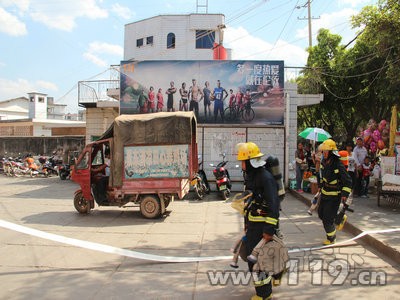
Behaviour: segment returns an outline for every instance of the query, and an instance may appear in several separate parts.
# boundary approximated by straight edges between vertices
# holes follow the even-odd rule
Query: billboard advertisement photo
[[[284,100],[284,61],[202,61],[198,61],[143,61],[139,62],[127,61],[121,62],[120,91],[120,114],[129,114],[152,113],[160,111],[194,111],[198,123],[231,124],[283,125],[285,105]]]

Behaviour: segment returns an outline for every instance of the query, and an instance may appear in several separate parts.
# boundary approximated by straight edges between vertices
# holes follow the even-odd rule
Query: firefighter
[[[278,224],[279,212],[279,200],[277,190],[277,185],[275,180],[271,173],[265,168],[266,161],[262,157],[264,155],[256,144],[249,142],[247,143],[241,143],[237,145],[238,154],[237,159],[242,162],[242,167],[245,177],[245,189],[252,191],[253,195],[250,201],[248,201],[245,210],[245,234],[246,236],[244,240],[247,253],[246,256],[250,255],[253,249],[263,238],[267,239],[267,233],[271,232],[271,228],[276,229]],[[256,293],[251,299],[254,300],[271,299],[272,295],[272,276],[261,271],[257,273],[257,279],[254,281]],[[252,272],[254,264],[248,261],[249,269]]]
[[[344,164],[341,163],[340,158],[336,144],[332,139],[328,139],[321,144],[320,148],[323,153],[323,158],[321,166],[321,176],[319,184],[319,188],[321,189],[321,199],[318,211],[319,218],[321,219],[325,230],[327,239],[322,243],[325,245],[330,245],[336,243],[336,228],[334,223],[340,203],[345,203],[351,191],[352,183],[350,175],[346,171]]]

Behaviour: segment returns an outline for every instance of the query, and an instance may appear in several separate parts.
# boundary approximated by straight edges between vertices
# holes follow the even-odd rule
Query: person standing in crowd
[[[314,166],[312,155],[312,147],[310,143],[306,143],[305,148],[305,154],[306,162],[308,166],[307,170],[311,170],[312,166],[313,168]]]
[[[163,110],[164,102],[162,91],[162,88],[159,88],[157,95],[157,112],[161,112]]]
[[[209,85],[210,85],[208,81],[205,82],[205,87],[203,88],[204,102],[204,116],[206,120],[207,118],[207,111],[210,118],[211,118],[211,108],[210,110],[211,102],[211,91],[209,87]]]
[[[348,172],[352,180],[352,191],[354,188],[356,179],[355,170],[356,170],[355,166],[355,162],[353,148],[353,142],[349,141],[351,142],[346,143],[346,150],[348,153]]]
[[[303,192],[302,187],[302,183],[304,171],[307,167],[306,158],[305,152],[303,148],[303,143],[299,142],[295,153],[296,169],[296,184],[297,192],[301,193]]]
[[[369,185],[370,181],[370,177],[372,173],[373,166],[371,165],[370,158],[369,156],[366,156],[362,165],[362,171],[361,184],[360,197],[365,198],[369,198],[368,193]]]
[[[175,94],[177,90],[174,86],[174,82],[172,80],[170,83],[170,87],[167,89],[166,94],[168,95],[167,100],[167,112],[173,112],[175,111],[174,104],[174,94]]]
[[[322,221],[326,234],[326,240],[322,243],[325,245],[330,245],[336,243],[336,227],[334,222],[341,202],[345,203],[351,192],[351,188],[352,184],[350,176],[346,170],[344,164],[341,163],[340,158],[336,144],[332,139],[328,139],[321,144],[321,149],[323,152],[323,160],[321,166],[321,177],[319,183],[319,187],[321,191],[321,197],[318,209],[318,213],[319,217]]]
[[[188,100],[188,93],[189,93],[187,89],[186,88],[186,84],[187,83],[183,82],[181,87],[179,90],[180,95],[181,97],[179,105],[179,110],[182,111],[188,111],[188,104],[187,106]]]
[[[246,202],[245,213],[245,237],[244,241],[247,251],[246,255],[249,256],[262,238],[269,242],[271,233],[274,234],[278,225],[279,217],[279,200],[277,190],[276,181],[272,175],[265,167],[266,161],[262,158],[264,155],[256,144],[251,142],[240,143],[236,146],[237,150],[237,160],[242,162],[242,168],[245,179],[245,189],[251,191],[253,195],[251,199]],[[272,294],[272,284],[271,282],[275,275],[278,277],[282,274],[271,275],[262,270],[256,272],[256,277],[254,282],[256,293],[251,299],[255,300],[270,299]],[[254,263],[248,261],[249,271],[253,272]]]
[[[358,137],[356,140],[356,145],[353,151],[354,152],[355,170],[355,174],[356,178],[355,182],[354,187],[353,197],[360,196],[361,190],[362,169],[362,165],[366,156],[368,155],[368,150],[364,147],[362,138]]]
[[[155,111],[155,94],[154,89],[151,85],[149,90],[148,97],[148,112],[150,112],[154,113]]]
[[[217,121],[218,113],[220,113],[222,124],[224,121],[224,101],[228,95],[228,93],[222,86],[221,88],[221,84],[220,80],[217,80],[217,86],[218,87],[214,88],[213,94],[214,104],[214,122],[216,123]]]
[[[190,100],[189,109],[190,111],[194,111],[195,115],[197,120],[199,120],[199,103],[203,98],[203,93],[201,89],[197,84],[197,83],[196,79],[192,79],[192,86],[190,87],[189,96]]]

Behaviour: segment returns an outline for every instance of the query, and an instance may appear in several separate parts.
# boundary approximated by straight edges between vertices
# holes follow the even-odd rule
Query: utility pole
[[[309,43],[309,47],[312,47],[312,19],[318,19],[321,17],[316,18],[312,17],[311,14],[311,1],[313,0],[307,0],[307,3],[301,6],[296,6],[297,9],[303,8],[307,6],[308,13],[308,17],[306,18],[297,18],[300,20],[308,20],[308,25]]]

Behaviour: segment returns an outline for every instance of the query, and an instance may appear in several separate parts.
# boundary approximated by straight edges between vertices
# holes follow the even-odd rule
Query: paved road
[[[0,299],[209,299],[249,299],[253,293],[253,285],[234,284],[232,279],[226,284],[211,285],[215,278],[215,271],[231,272],[228,261],[185,263],[158,263],[94,251],[31,236],[0,227]],[[158,220],[147,220],[142,218],[137,208],[97,208],[89,215],[80,215],[74,210],[72,201],[73,193],[77,186],[71,181],[61,181],[57,178],[9,178],[0,176],[0,219],[58,235],[153,254],[175,256],[199,256],[230,255],[229,249],[240,234],[242,225],[241,217],[226,203],[217,199],[217,194],[211,194],[203,201],[188,200],[176,201],[170,205],[170,215]],[[387,258],[383,259],[363,246],[351,241],[347,246],[328,250],[302,251],[290,254],[292,271],[284,278],[282,286],[274,289],[276,299],[398,299],[398,288],[400,283],[399,268]],[[319,245],[324,236],[321,224],[316,216],[307,216],[305,205],[289,194],[283,203],[281,223],[286,243],[294,250],[304,247]],[[343,241],[352,237],[341,232],[338,240]],[[246,271],[246,264],[240,261],[240,270]]]

